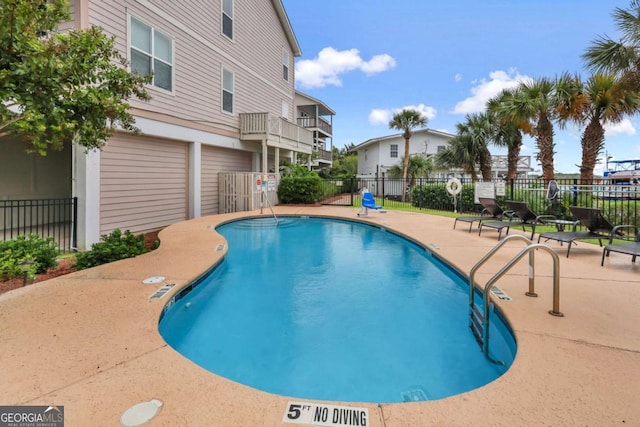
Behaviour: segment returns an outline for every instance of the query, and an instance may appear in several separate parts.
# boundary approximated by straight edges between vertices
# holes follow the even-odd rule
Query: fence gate
[[[355,178],[348,178],[344,179],[331,179],[323,180],[323,194],[327,195],[322,202],[323,205],[350,206],[353,206],[355,194],[358,190],[356,187],[357,183]]]
[[[277,193],[277,189],[280,179],[280,175],[275,173],[264,174],[256,172],[221,172],[219,175],[219,213],[230,213],[255,210],[261,207],[262,190],[266,192],[269,202],[273,205],[278,204]]]

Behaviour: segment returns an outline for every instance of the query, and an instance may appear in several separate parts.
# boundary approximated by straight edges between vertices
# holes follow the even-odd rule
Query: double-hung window
[[[285,81],[289,81],[289,65],[290,59],[289,52],[284,49],[283,48],[282,57],[282,62],[283,78]]]
[[[398,144],[391,144],[390,147],[390,157],[393,158],[397,158],[398,156]]]
[[[234,0],[222,0],[222,30],[223,34],[227,36],[229,39],[233,40],[233,6]]]
[[[161,32],[131,16],[130,21],[131,34],[130,47],[130,63],[131,71],[143,75],[153,74],[152,86],[171,91],[173,90],[173,40]]]
[[[234,74],[229,70],[223,68],[222,73],[222,109],[224,112],[233,113],[234,84]]]

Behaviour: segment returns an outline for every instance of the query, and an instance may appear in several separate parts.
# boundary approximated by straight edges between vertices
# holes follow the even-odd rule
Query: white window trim
[[[221,90],[220,94],[221,94],[220,102],[221,112],[228,115],[235,115],[235,100],[236,102],[235,95],[235,72],[228,68],[221,66]],[[224,94],[225,90],[224,85],[224,72],[225,70],[232,74],[232,91],[230,92],[232,95],[232,104],[231,106],[232,110],[231,112],[224,110]]]
[[[390,158],[398,158],[399,152],[399,145],[397,144],[390,144],[390,150],[389,154]],[[396,155],[394,156],[393,157],[394,150]],[[394,147],[395,145],[395,150],[393,149]]]
[[[127,70],[132,73],[131,64],[131,49],[140,50],[131,44],[132,26],[132,18],[148,26],[152,29],[152,35],[151,39],[152,47],[152,52],[154,49],[154,43],[153,32],[157,31],[170,40],[171,44],[171,90],[168,90],[154,85],[152,82],[144,86],[150,89],[155,90],[171,95],[175,95],[175,74],[176,69],[175,58],[175,42],[174,38],[164,31],[158,29],[146,21],[130,14],[127,14],[127,55],[128,63]],[[153,51],[151,57],[152,72],[153,70],[153,60],[156,58]],[[166,63],[163,59],[157,58],[159,60]],[[148,53],[142,52],[146,55]]]
[[[234,41],[235,29],[235,0],[231,0],[232,4],[231,5],[231,15],[230,17],[232,26],[231,27],[232,36],[230,37],[224,33],[224,24],[223,15],[225,15],[224,6],[224,0],[221,1],[220,30],[221,34],[230,41]]]

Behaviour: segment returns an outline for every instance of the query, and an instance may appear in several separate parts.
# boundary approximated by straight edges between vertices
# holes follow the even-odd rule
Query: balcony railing
[[[325,120],[319,117],[318,118],[312,117],[301,117],[297,119],[298,125],[305,128],[312,129],[318,129],[328,136],[332,136],[332,125]]]
[[[331,151],[321,150],[317,150],[318,153],[320,153],[320,156],[317,158],[319,159],[331,162],[332,160],[332,153]]]
[[[313,133],[306,129],[288,121],[282,118],[269,113],[240,113],[240,138],[244,140],[267,140],[268,145],[291,149],[300,152],[311,153],[313,146]]]

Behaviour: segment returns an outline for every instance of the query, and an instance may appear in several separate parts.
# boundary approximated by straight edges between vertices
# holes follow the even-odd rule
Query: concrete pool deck
[[[161,246],[151,253],[42,282],[0,295],[0,405],[64,405],[66,426],[119,426],[121,415],[134,404],[158,398],[164,405],[148,426],[291,426],[282,422],[289,401],[304,400],[266,393],[226,380],[195,365],[168,346],[158,333],[158,320],[164,304],[181,288],[205,272],[226,253],[226,241],[213,230],[217,224],[236,218],[258,215],[258,211],[198,218],[168,227],[160,233]],[[476,390],[440,400],[402,404],[320,403],[368,408],[370,427],[426,426],[543,425],[640,425],[640,266],[631,262],[631,257],[615,253],[600,267],[601,247],[580,242],[571,249],[571,258],[565,258],[566,247],[549,241],[548,245],[558,251],[560,262],[560,309],[566,317],[554,317],[547,313],[552,307],[552,257],[543,251],[536,252],[535,268],[537,299],[523,295],[528,288],[528,265],[525,257],[496,284],[513,300],[497,301],[514,330],[519,350],[512,366],[501,378]],[[487,231],[479,236],[464,224],[453,230],[453,218],[405,212],[370,212],[366,218],[358,218],[356,208],[276,206],[276,214],[315,215],[364,220],[412,237],[467,275],[474,264],[498,243],[497,234]],[[483,285],[524,246],[524,242],[509,242],[478,271],[477,282]],[[177,284],[165,297],[151,302],[148,297],[165,283]],[[153,276],[167,277],[162,284],[144,285],[141,280]],[[225,251],[215,251],[219,245],[225,245]]]

